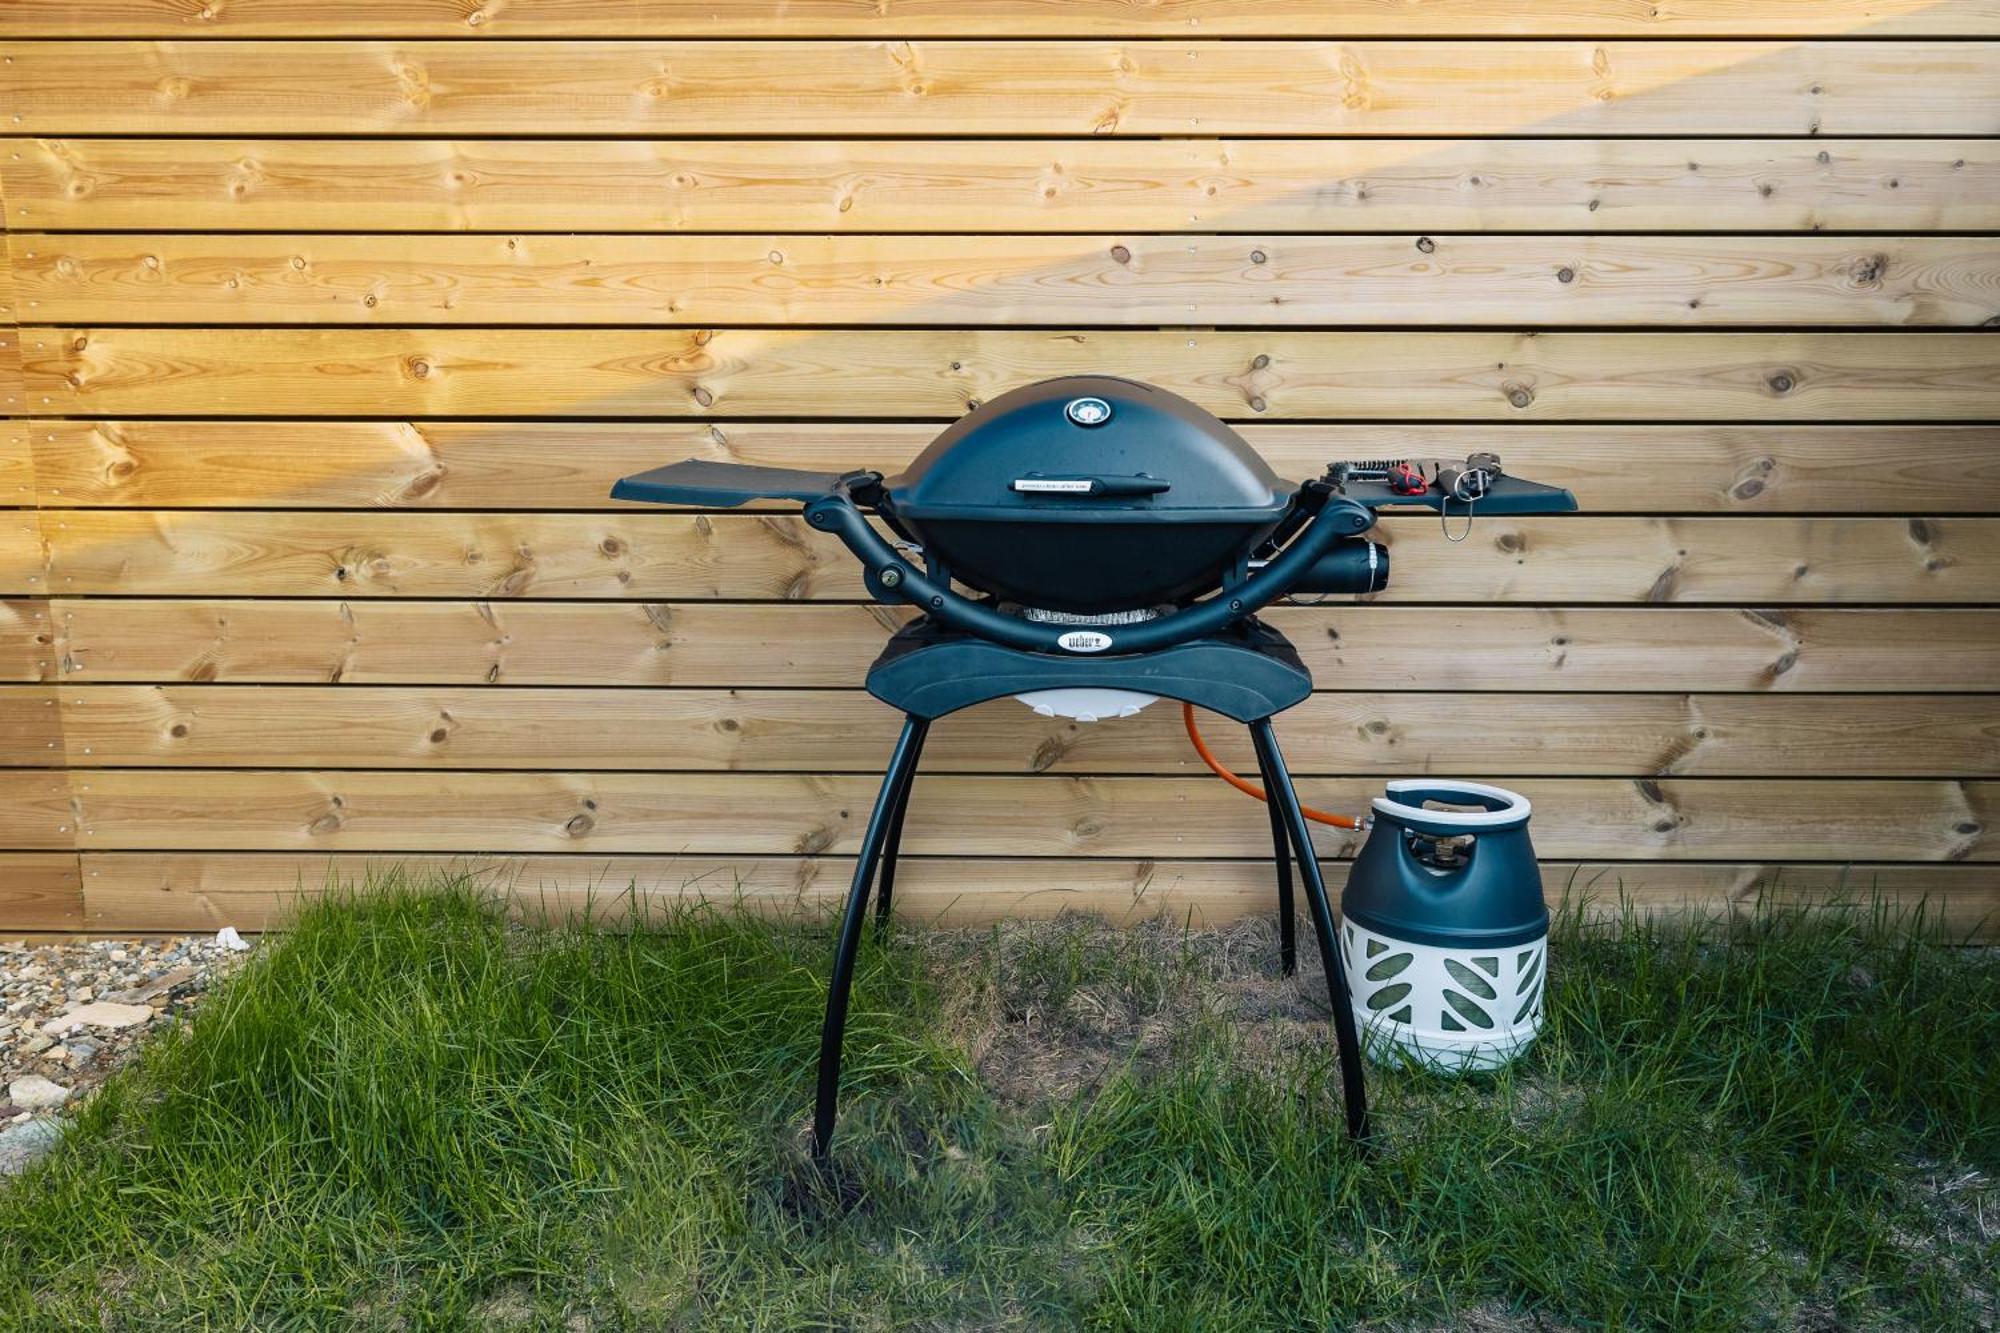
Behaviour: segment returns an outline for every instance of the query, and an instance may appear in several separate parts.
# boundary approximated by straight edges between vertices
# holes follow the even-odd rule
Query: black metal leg
[[[1281,753],[1269,718],[1249,724],[1272,804],[1279,811],[1297,857],[1307,894],[1326,977],[1341,1069],[1346,1117],[1350,1138],[1364,1142],[1371,1137],[1359,1040],[1329,902],[1303,813]]]
[[[902,784],[896,795],[892,815],[882,853],[877,888],[876,908],[878,928],[886,928],[890,922],[893,889],[905,819],[923,744],[927,734],[928,722],[924,722],[916,731]]]
[[[812,1151],[815,1158],[823,1161],[828,1154],[836,1115],[843,1039],[851,982],[871,884],[899,792],[904,791],[928,726],[928,721],[909,715],[894,750],[860,848],[841,927],[827,999],[819,1061]]]
[[[1270,789],[1273,780],[1265,773],[1266,805],[1271,823],[1276,871],[1282,973],[1287,976],[1294,975],[1297,965],[1295,906],[1291,866],[1292,858],[1283,812]]]

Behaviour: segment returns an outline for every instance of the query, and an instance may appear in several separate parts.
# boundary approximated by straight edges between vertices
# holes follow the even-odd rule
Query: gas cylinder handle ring
[[[1498,787],[1466,781],[1435,779],[1406,779],[1387,783],[1387,795],[1372,799],[1372,810],[1397,822],[1450,829],[1467,834],[1525,824],[1531,813],[1531,804],[1525,797]],[[1471,812],[1430,810],[1395,798],[1399,797],[1481,805],[1483,809]]]

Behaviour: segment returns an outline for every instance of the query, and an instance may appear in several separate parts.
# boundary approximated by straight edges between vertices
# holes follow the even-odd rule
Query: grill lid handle
[[[1141,474],[1128,476],[1070,475],[1048,476],[1036,472],[1013,480],[1010,488],[1017,493],[1039,495],[1065,495],[1130,498],[1162,494],[1171,489],[1171,482]]]

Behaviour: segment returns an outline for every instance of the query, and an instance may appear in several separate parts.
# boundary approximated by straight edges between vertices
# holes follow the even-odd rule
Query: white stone
[[[0,1175],[16,1174],[53,1147],[63,1131],[63,1123],[59,1118],[45,1117],[17,1123],[0,1132]]]
[[[233,926],[225,926],[218,931],[215,943],[225,949],[232,952],[246,951],[251,947]]]
[[[10,1082],[8,1092],[9,1099],[14,1105],[30,1110],[46,1110],[61,1106],[70,1097],[70,1090],[38,1075],[28,1075]]]
[[[145,1006],[100,1001],[88,1004],[44,1024],[42,1032],[49,1035],[60,1035],[80,1026],[95,1026],[115,1029],[128,1027],[143,1023],[152,1017],[153,1011]]]

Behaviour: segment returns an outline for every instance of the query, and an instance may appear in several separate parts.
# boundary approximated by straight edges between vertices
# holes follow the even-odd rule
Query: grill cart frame
[[[867,675],[869,693],[904,713],[904,719],[862,841],[840,928],[822,1033],[812,1143],[814,1157],[827,1158],[835,1128],[849,990],[872,890],[879,924],[888,922],[904,821],[924,743],[933,722],[974,704],[1034,691],[1077,688],[1125,690],[1188,702],[1248,726],[1267,788],[1276,877],[1282,971],[1296,972],[1296,916],[1291,864],[1298,864],[1323,966],[1338,1049],[1348,1133],[1359,1141],[1370,1137],[1360,1046],[1329,899],[1301,805],[1279,747],[1271,719],[1311,695],[1312,679],[1285,636],[1253,620],[1242,621],[1223,633],[1143,655],[1112,657],[1053,656],[1000,646],[921,617],[894,635]]]

